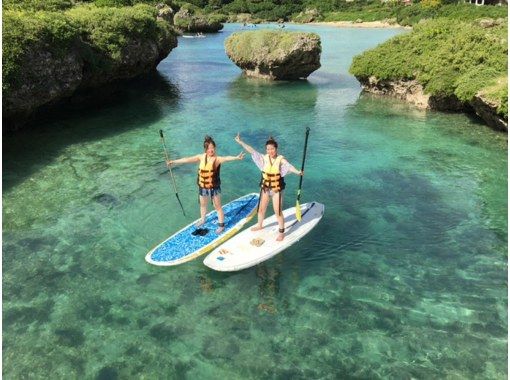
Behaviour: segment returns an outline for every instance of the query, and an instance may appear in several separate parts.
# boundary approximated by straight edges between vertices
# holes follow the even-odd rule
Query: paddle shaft
[[[178,195],[174,176],[170,165],[167,165],[169,170],[170,175],[172,182],[176,197],[181,208],[184,216],[185,216],[185,212],[182,204]],[[164,150],[166,161],[169,161],[169,157],[168,153],[167,148],[162,130],[159,131]]]
[[[304,171],[306,154],[308,140],[310,129],[311,128],[307,127],[306,130],[304,147],[302,160],[301,171],[302,172]],[[299,203],[301,194],[302,183],[303,179],[303,175],[300,176],[297,197],[297,203]]]

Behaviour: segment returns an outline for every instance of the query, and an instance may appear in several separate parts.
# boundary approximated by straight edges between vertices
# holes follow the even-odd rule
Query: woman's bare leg
[[[221,202],[221,198],[220,194],[218,194],[214,196],[213,195],[212,199],[214,207],[217,212],[218,218],[218,226],[219,226],[216,231],[217,234],[223,232],[224,228],[224,213],[222,209]]]
[[[267,192],[262,191],[260,201],[258,213],[258,221],[257,225],[251,228],[252,231],[255,231],[260,230],[264,227],[262,226],[265,214],[269,201],[269,193]]]
[[[207,208],[208,198],[207,196],[199,196],[200,204],[200,211],[201,219],[195,225],[197,228],[205,223],[205,216],[207,212]]]
[[[272,198],[273,204],[273,208],[278,222],[279,230],[283,230],[284,228],[284,219],[280,209],[280,205],[283,205],[283,192],[281,191],[279,192],[274,194]],[[284,232],[279,232],[276,240],[281,242],[284,238]]]

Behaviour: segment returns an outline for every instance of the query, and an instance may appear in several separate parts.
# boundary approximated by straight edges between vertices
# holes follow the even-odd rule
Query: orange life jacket
[[[276,192],[284,190],[285,186],[285,182],[280,172],[280,167],[283,156],[279,155],[273,160],[267,154],[263,156],[264,163],[262,172],[262,176],[260,184],[261,188],[266,189],[264,190],[270,189]]]
[[[216,166],[215,165],[216,158],[209,160],[205,152],[200,159],[200,163],[198,171],[197,182],[198,186],[202,188],[209,189],[215,188],[219,187],[221,182],[220,177],[220,165]]]

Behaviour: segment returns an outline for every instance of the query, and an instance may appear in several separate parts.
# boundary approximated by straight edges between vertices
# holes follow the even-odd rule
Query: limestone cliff
[[[132,78],[152,70],[178,45],[176,35],[171,28],[160,28],[154,39],[154,34],[144,38],[139,36],[132,37],[126,36],[126,40],[117,55],[113,58],[82,38],[78,38],[65,50],[55,50],[49,43],[41,41],[30,45],[30,49],[24,51],[18,64],[17,80],[12,82],[3,92],[3,115],[4,129],[9,130],[17,129],[23,126],[37,110],[56,104],[65,99],[84,89],[95,88],[120,80]]]
[[[425,93],[421,84],[416,80],[380,80],[373,76],[367,78],[358,78],[364,90],[371,93],[383,95],[388,95],[409,102],[422,109],[430,109],[444,111],[457,111],[474,112],[490,126],[495,129],[499,130],[508,131],[508,120],[503,116],[498,113],[498,104],[482,93],[477,94],[470,102],[463,102],[454,95],[446,96],[432,96]]]

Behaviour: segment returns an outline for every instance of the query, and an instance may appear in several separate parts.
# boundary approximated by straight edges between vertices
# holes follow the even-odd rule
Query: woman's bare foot
[[[224,231],[225,227],[225,223],[223,222],[218,222],[218,227],[215,232],[217,233],[215,234],[219,234]]]
[[[249,230],[254,231],[258,231],[262,229],[263,229],[263,227],[258,225],[254,226]]]
[[[276,239],[276,241],[282,241],[284,238],[285,228],[279,228],[278,231],[279,233]]]
[[[199,227],[203,225],[205,223],[205,219],[200,219],[195,225],[195,227]]]

